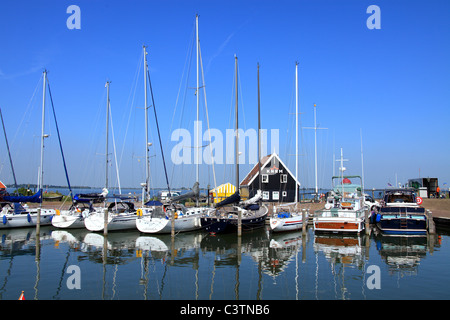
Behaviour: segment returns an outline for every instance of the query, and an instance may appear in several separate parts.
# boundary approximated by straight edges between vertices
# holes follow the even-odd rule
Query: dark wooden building
[[[262,158],[261,160],[261,182],[263,201],[268,202],[295,202],[295,185],[298,184],[298,189],[300,189],[300,184],[275,152]],[[259,188],[259,164],[258,162],[243,180],[240,184],[240,188],[248,191],[249,197],[254,196]]]

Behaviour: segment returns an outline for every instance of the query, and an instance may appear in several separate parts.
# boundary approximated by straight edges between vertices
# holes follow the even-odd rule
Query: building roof
[[[257,163],[247,175],[241,182],[240,185],[248,186],[249,185],[259,176],[259,169],[260,163],[262,163],[261,168],[262,169],[266,167],[268,165],[270,165],[272,158],[276,157],[278,160],[297,183],[300,187],[300,183],[290,171],[288,168],[279,157],[276,153],[272,153],[274,154],[264,156],[261,160],[261,161]]]

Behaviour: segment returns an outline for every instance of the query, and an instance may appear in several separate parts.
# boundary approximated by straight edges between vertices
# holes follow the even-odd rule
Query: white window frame
[[[287,197],[287,191],[282,191],[282,197]]]
[[[262,194],[263,198],[261,199],[265,200],[269,200],[270,195],[269,191],[263,191]]]
[[[269,175],[267,174],[262,174],[262,180],[261,178],[262,183],[269,183]]]
[[[272,200],[279,200],[279,191],[273,191],[272,194]]]
[[[281,174],[280,177],[280,183],[287,183],[287,174]]]

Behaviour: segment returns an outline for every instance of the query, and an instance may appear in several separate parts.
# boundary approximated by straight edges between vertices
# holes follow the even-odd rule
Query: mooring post
[[[36,228],[36,234],[39,235],[40,233],[40,220],[41,212],[41,208],[37,208],[37,213]]]
[[[175,214],[176,212],[175,207],[174,209],[171,216],[171,235],[172,239],[174,238],[175,234]]]
[[[432,212],[430,210],[426,210],[427,221],[428,227],[428,233],[431,234],[435,234],[436,232],[434,221],[432,216]]]
[[[103,208],[104,220],[104,235],[107,235],[108,233],[108,210],[107,208]]]
[[[307,223],[308,223],[306,216],[306,209],[302,209],[302,234],[305,234],[306,232]]]
[[[369,214],[369,210],[365,210],[365,231],[366,235],[370,235],[370,223]]]

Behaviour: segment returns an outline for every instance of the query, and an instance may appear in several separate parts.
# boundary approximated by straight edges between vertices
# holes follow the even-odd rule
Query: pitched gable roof
[[[261,159],[261,162],[257,163],[253,168],[241,182],[240,185],[248,186],[249,185],[259,176],[259,169],[260,163],[262,163],[261,168],[262,169],[266,167],[268,165],[270,165],[271,161],[275,156],[277,160],[278,160],[297,183],[300,187],[300,184],[298,180],[297,181],[294,175],[292,175],[292,174],[288,168],[282,161],[276,153],[272,153],[274,154],[268,155],[266,156]]]

